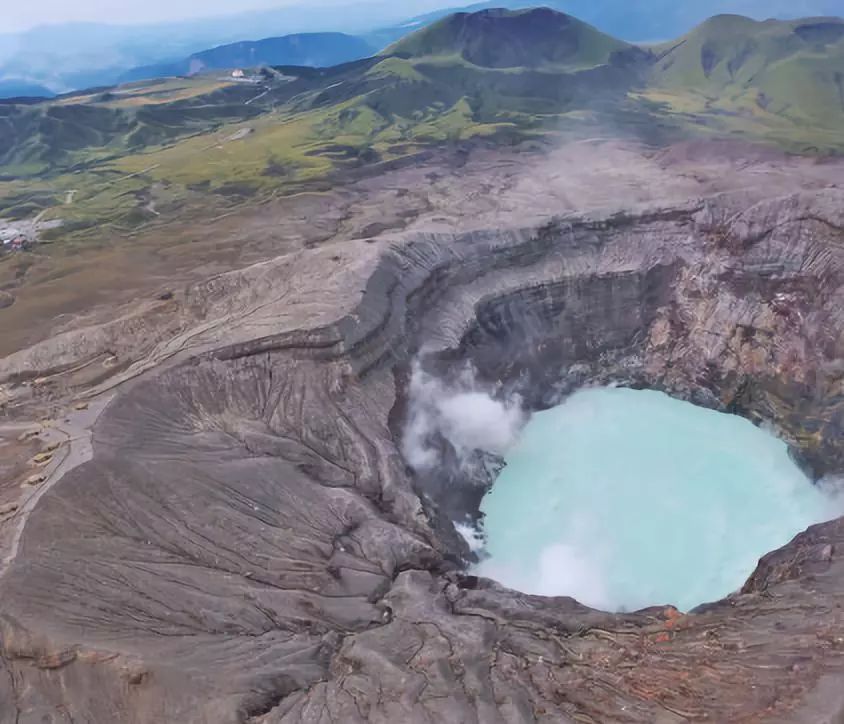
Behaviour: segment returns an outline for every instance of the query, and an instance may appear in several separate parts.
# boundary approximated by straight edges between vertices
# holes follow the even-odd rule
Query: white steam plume
[[[440,463],[440,451],[432,442],[438,434],[453,446],[461,461],[477,449],[503,455],[516,441],[525,421],[520,398],[514,396],[503,401],[494,398],[478,384],[473,369],[468,366],[453,384],[447,384],[425,372],[417,361],[413,368],[410,389],[409,416],[403,439],[403,452],[408,463],[417,470],[431,469]]]

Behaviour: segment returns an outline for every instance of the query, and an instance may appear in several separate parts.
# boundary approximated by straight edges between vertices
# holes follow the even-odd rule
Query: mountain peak
[[[450,57],[459,56],[465,61],[478,66],[494,68],[533,67],[547,65],[592,66],[606,63],[614,52],[627,49],[629,45],[602,33],[593,27],[564,13],[543,7],[524,10],[488,9],[472,13],[462,12],[451,15],[407,37],[386,50],[387,54],[417,58],[443,56]]]

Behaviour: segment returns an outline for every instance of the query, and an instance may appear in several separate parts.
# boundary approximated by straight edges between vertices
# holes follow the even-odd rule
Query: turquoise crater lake
[[[790,458],[785,442],[739,417],[701,408],[657,392],[602,387],[579,392],[558,407],[534,415],[507,456],[507,466],[482,503],[487,543],[474,572],[526,593],[571,596],[592,607],[615,611],[634,610],[652,605],[673,604],[683,610],[724,597],[742,586],[763,554],[780,547],[809,525],[836,517],[841,508],[810,481]]]

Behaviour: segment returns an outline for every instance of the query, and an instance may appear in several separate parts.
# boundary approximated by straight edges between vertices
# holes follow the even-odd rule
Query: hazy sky
[[[332,4],[360,5],[359,0],[260,0],[6,0],[0,0],[3,7],[0,16],[0,33],[16,32],[36,25],[60,23],[71,21],[91,21],[123,24],[233,14],[254,9],[261,9],[300,5],[310,6]]]

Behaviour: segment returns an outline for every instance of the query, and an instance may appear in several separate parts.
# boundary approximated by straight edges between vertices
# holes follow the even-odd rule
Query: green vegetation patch
[[[503,145],[547,137],[563,139],[593,133],[596,125],[655,144],[691,136],[742,137],[802,152],[840,152],[844,147],[844,22],[831,19],[761,23],[731,15],[714,18],[677,41],[639,50],[566,15],[542,9],[521,12],[497,11],[453,15],[406,38],[380,56],[327,69],[289,68],[267,69],[259,85],[235,84],[211,78],[171,79],[70,96],[35,105],[0,104],[0,218],[63,220],[53,237],[87,239],[96,234],[126,232],[184,217],[189,209],[220,212],[276,195],[325,186],[339,172],[405,157],[438,145],[481,138]]]

